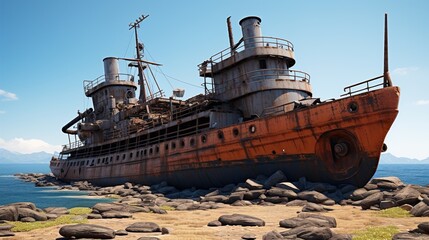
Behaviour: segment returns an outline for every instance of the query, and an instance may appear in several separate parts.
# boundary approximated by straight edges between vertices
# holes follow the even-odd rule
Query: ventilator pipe
[[[85,111],[86,112],[80,113],[78,111],[78,116],[73,119],[62,128],[62,132],[64,133],[76,135],[78,131],[76,130],[71,130],[67,129],[69,128],[80,120],[84,118],[88,115],[94,111],[92,110],[94,109],[90,108]]]

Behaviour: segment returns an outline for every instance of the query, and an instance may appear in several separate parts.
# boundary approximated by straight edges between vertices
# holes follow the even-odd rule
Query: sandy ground
[[[167,227],[171,233],[167,235],[155,234],[131,233],[127,236],[116,236],[116,239],[130,239],[135,240],[143,236],[155,236],[163,240],[172,239],[194,240],[235,239],[239,240],[245,234],[249,233],[257,235],[257,239],[261,239],[264,234],[272,230],[283,231],[288,230],[279,226],[279,221],[288,218],[295,217],[302,207],[287,207],[283,205],[278,205],[274,206],[258,206],[236,207],[228,206],[219,209],[188,211],[170,211],[166,214],[162,215],[150,213],[134,213],[133,218],[125,219],[109,219],[89,220],[89,223],[96,224],[109,227],[115,230],[123,230],[128,226],[135,222],[144,221],[155,222],[161,227]],[[419,218],[415,217],[401,218],[387,218],[377,216],[375,211],[362,211],[360,207],[344,206],[333,206],[333,211],[322,214],[335,217],[337,222],[337,228],[331,229],[337,233],[352,233],[357,230],[364,229],[370,226],[385,226],[392,225],[398,227],[401,231],[405,231],[413,229],[421,222],[429,221],[429,217]],[[213,220],[217,220],[221,215],[234,213],[245,214],[261,218],[266,222],[266,226],[260,227],[224,226],[218,227],[208,227],[207,223]],[[40,229],[22,233],[16,233],[16,237],[2,238],[2,240],[19,240],[23,239],[46,240],[60,238],[59,230],[61,226],[49,227],[51,228]]]

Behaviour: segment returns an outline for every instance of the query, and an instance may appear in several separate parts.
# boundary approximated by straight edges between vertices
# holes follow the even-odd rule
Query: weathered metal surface
[[[95,112],[78,116],[65,126],[66,130],[82,118],[77,130],[83,142],[71,143],[65,147],[60,156],[51,160],[51,169],[55,176],[66,181],[87,180],[100,185],[112,185],[129,181],[144,184],[151,184],[165,180],[171,185],[185,188],[193,186],[207,188],[245,180],[260,174],[269,175],[281,169],[291,181],[304,177],[311,181],[329,182],[334,184],[347,183],[362,186],[370,179],[376,170],[385,137],[398,114],[399,88],[377,84],[370,87],[369,82],[379,79],[372,79],[349,87],[348,97],[326,102],[310,98],[312,94],[308,74],[289,70],[295,61],[291,56],[294,47],[279,44],[271,46],[259,45],[256,41],[260,36],[260,18],[250,17],[243,20],[243,30],[255,38],[245,43],[245,49],[217,62],[215,71],[207,77],[214,78],[216,92],[205,95],[199,95],[185,101],[158,97],[145,101],[137,101],[134,95],[133,81],[125,81],[125,86],[117,83],[106,75],[116,75],[116,69],[106,71],[105,82],[91,81],[96,85],[84,90],[93,98]],[[351,88],[362,87],[358,94]]]

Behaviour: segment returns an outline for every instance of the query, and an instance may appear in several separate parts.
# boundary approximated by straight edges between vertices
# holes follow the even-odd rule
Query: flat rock
[[[36,210],[37,209],[34,203],[30,202],[17,202],[15,203],[10,204],[7,206],[14,206],[18,208],[27,208],[32,210]]]
[[[132,216],[132,214],[128,212],[119,211],[113,210],[109,211],[106,211],[101,213],[102,218],[131,218]]]
[[[328,197],[323,194],[316,191],[304,191],[299,193],[298,194],[298,198],[303,199],[301,200],[306,200],[310,202],[317,203],[321,203],[329,199]]]
[[[255,240],[257,238],[255,234],[248,234],[250,233],[244,235],[240,238],[242,239],[249,240]]]
[[[60,235],[61,235],[66,238],[85,238],[106,239],[111,239],[115,238],[115,231],[112,229],[102,226],[91,224],[77,224],[75,225],[68,225],[61,227],[59,231]]]
[[[22,222],[36,222],[36,220],[34,218],[30,217],[24,217],[19,220]]]
[[[63,207],[49,207],[44,209],[45,212],[51,214],[62,215],[69,214],[69,210],[67,208]]]
[[[286,231],[279,233],[284,237],[289,237],[305,239],[320,240],[326,240],[330,239],[333,235],[332,231],[328,228],[324,227],[320,228],[321,227],[314,227],[302,226],[289,230],[290,231]]]
[[[306,203],[302,209],[302,212],[326,212],[327,210],[322,206],[318,204],[309,202],[307,204]]]
[[[302,206],[302,207],[306,205],[309,202],[305,200],[301,200],[297,199],[292,201],[291,201],[286,204],[286,206]]]
[[[126,206],[122,204],[114,203],[98,203],[94,205],[92,209],[94,210],[92,211],[96,210],[97,213],[100,213],[110,211],[127,211],[127,206]]]
[[[429,216],[429,206],[423,201],[422,201],[416,205],[411,209],[410,213],[416,217],[424,217]]]
[[[228,198],[227,196],[221,195],[214,195],[216,196],[211,196],[205,197],[200,201],[205,202],[222,202],[222,203],[226,201]]]
[[[46,221],[48,218],[44,212],[40,212],[33,210],[29,208],[18,208],[18,215],[19,219],[23,218],[30,217],[36,220],[37,221]]]
[[[271,196],[286,197],[291,199],[295,199],[298,197],[297,193],[292,190],[285,189],[276,187],[270,188],[272,189],[267,190],[266,195]]]
[[[161,207],[156,206],[152,206],[148,208],[150,209],[149,210],[154,213],[159,214],[167,214],[167,211],[163,209],[159,208]]]
[[[352,240],[352,235],[348,234],[335,234],[328,240]]]
[[[319,214],[305,213],[301,213],[297,215],[299,216],[297,217],[302,218],[308,220],[313,221],[313,223],[316,223],[315,226],[325,227],[334,228],[337,226],[336,219],[333,217],[323,215]]]
[[[429,236],[426,234],[412,233],[404,232],[406,233],[401,233],[395,234],[392,238],[392,240],[428,240],[429,238]]]
[[[393,200],[381,200],[379,206],[380,204],[380,209],[386,209],[394,207],[397,205]]]
[[[260,189],[262,190],[252,190],[245,192],[244,191],[243,198],[245,200],[252,200],[257,199],[263,194],[265,194],[266,190],[264,189]]]
[[[249,206],[253,205],[250,201],[244,200],[239,200],[230,205],[233,206]]]
[[[18,221],[18,209],[14,206],[3,206],[5,207],[0,207],[0,220],[13,221]]]
[[[136,222],[129,226],[125,229],[128,232],[161,232],[161,229],[158,224],[151,222]]]
[[[10,230],[15,226],[7,224],[5,225],[0,225],[0,231],[8,231]]]
[[[427,234],[429,234],[429,222],[423,222],[422,224],[421,222],[418,226],[418,230],[419,229]]]
[[[274,230],[272,231],[267,233],[263,235],[262,240],[277,240],[284,239],[282,235],[278,232]]]
[[[370,182],[371,184],[375,184],[377,185],[383,182],[387,182],[395,184],[397,187],[406,185],[397,177],[393,176],[388,176],[390,177],[373,178]]]
[[[219,217],[218,221],[219,221],[224,225],[232,225],[251,226],[265,226],[265,221],[259,218],[247,215],[239,214],[233,214],[231,215],[223,215]]]
[[[263,185],[251,179],[247,179],[245,183],[245,187],[249,189],[250,190],[258,190],[263,188]]]
[[[383,198],[383,193],[381,192],[377,192],[367,197],[360,202],[360,205],[363,210],[370,209],[371,206],[375,205],[380,203],[380,202]]]
[[[277,184],[278,183],[286,180],[286,177],[282,171],[278,170],[269,177],[264,183],[264,188],[268,188],[267,189]]]
[[[91,213],[92,214],[88,214],[87,218],[90,219],[102,219],[103,218],[101,214],[97,214]]]
[[[420,196],[420,192],[412,187],[411,185],[407,185],[407,186],[398,191],[393,197],[393,198],[396,202],[399,205],[408,204],[413,205],[417,204],[420,200],[419,201]]]
[[[118,236],[124,236],[128,235],[128,232],[124,230],[117,230],[116,232],[115,230],[115,235]]]
[[[298,192],[301,190],[294,184],[290,182],[280,182],[275,185],[276,187],[288,190],[291,190],[297,193]]]
[[[222,224],[219,220],[216,220],[209,222],[207,226],[211,227],[215,227],[222,226]]]
[[[161,240],[159,238],[155,237],[141,237],[136,240]]]
[[[10,231],[4,230],[0,230],[0,237],[4,237],[15,236],[15,233],[14,233]]]

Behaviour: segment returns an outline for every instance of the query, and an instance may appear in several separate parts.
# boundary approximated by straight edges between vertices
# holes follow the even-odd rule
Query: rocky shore
[[[232,238],[224,236],[220,238],[207,236],[200,236],[194,239],[261,239],[267,240],[276,239],[352,239],[352,231],[343,225],[343,219],[337,219],[341,224],[337,223],[335,216],[344,210],[364,214],[396,207],[404,209],[414,216],[404,232],[396,234],[392,239],[429,239],[429,187],[405,184],[396,177],[374,178],[361,189],[351,185],[334,186],[330,184],[309,182],[304,177],[295,182],[289,182],[281,171],[279,171],[268,177],[260,176],[255,179],[248,179],[243,183],[227,185],[221,188],[203,189],[189,189],[179,190],[163,182],[152,186],[129,183],[110,187],[101,187],[93,186],[87,182],[76,182],[70,185],[59,182],[49,174],[21,174],[17,176],[25,181],[33,182],[38,186],[56,186],[60,189],[88,191],[90,196],[117,197],[116,203],[98,203],[91,209],[91,213],[85,215],[91,224],[64,225],[57,232],[57,238],[71,239],[75,238],[98,239],[110,239],[114,238],[127,239],[128,234],[142,233],[147,234],[138,239],[186,239],[181,237],[178,231],[170,231],[177,226],[161,227],[158,222],[142,221],[137,216],[151,216],[156,220],[156,216],[183,215],[187,212],[214,214],[221,214],[204,223],[204,230],[216,232],[228,226],[234,226],[242,229],[248,229],[249,233]],[[31,203],[17,203],[0,207],[0,221],[21,221],[25,222],[46,221],[68,213],[66,208],[55,208],[39,209]],[[19,233],[12,232],[7,222],[0,225],[0,236],[9,237]],[[120,229],[114,229],[104,221],[117,219],[130,224]],[[274,221],[273,219],[279,213],[271,213],[272,208],[287,214]],[[259,231],[271,226],[271,230]],[[246,214],[255,212],[259,216]],[[258,213],[260,208],[266,214]],[[92,224],[99,221],[103,224]]]

